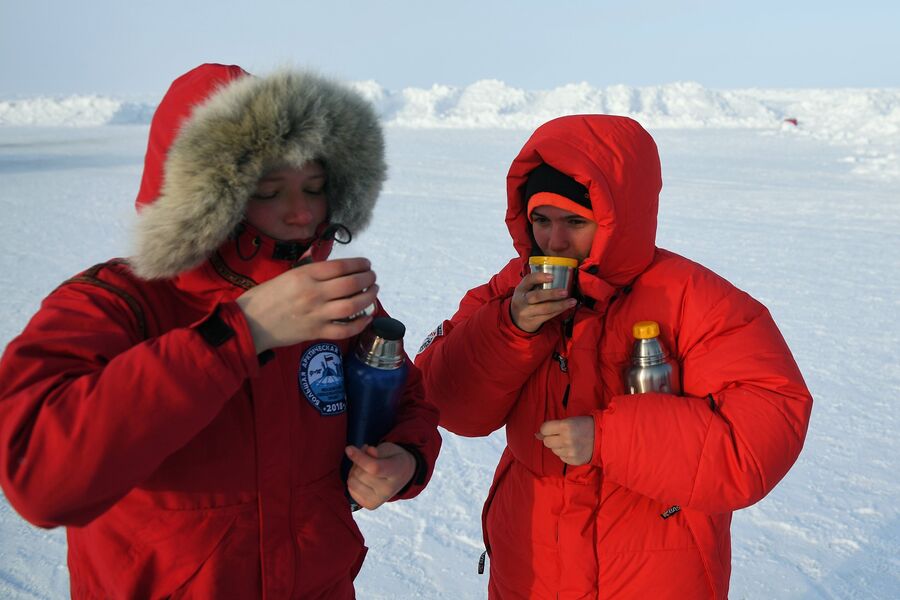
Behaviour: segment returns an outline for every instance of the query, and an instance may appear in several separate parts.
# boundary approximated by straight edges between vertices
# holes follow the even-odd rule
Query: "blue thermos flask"
[[[377,317],[359,337],[355,350],[344,363],[344,374],[348,406],[348,420],[347,443],[361,448],[365,444],[376,446],[393,426],[399,401],[407,377],[408,367],[403,349],[403,339],[406,327],[398,320],[387,317]],[[344,460],[344,478],[349,472],[350,466],[349,459]],[[351,502],[355,511],[359,507]]]

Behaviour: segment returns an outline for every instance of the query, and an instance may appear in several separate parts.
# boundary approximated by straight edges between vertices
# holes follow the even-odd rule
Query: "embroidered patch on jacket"
[[[298,375],[300,390],[313,407],[317,409],[322,415],[329,416],[337,415],[345,412],[347,407],[344,386],[344,376],[340,349],[334,343],[319,343],[312,346],[305,351],[300,359]]]
[[[431,345],[435,338],[443,335],[443,323],[441,323],[430,333],[428,335],[422,343],[417,353],[418,354],[422,353],[427,347]]]

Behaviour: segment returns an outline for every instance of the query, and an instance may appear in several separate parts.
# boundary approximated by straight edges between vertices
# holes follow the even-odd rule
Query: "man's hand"
[[[543,324],[576,305],[577,301],[571,298],[567,298],[568,292],[563,289],[553,289],[545,290],[537,287],[553,280],[552,274],[536,272],[526,275],[515,289],[511,299],[510,314],[514,324],[521,330],[531,333],[536,332]]]
[[[371,321],[371,317],[360,317],[344,324],[335,321],[357,313],[375,302],[378,290],[375,274],[366,258],[349,258],[313,263],[295,268],[249,290],[236,299],[248,322],[257,353],[276,347],[287,346],[315,339],[345,339],[359,334]]]
[[[545,447],[549,449],[565,463],[572,465],[581,465],[589,463],[593,455],[594,433],[594,420],[592,416],[579,416],[564,419],[547,421],[541,425],[539,432],[535,434],[537,439],[542,441]]]
[[[374,510],[395,496],[413,477],[416,467],[416,461],[412,454],[396,444],[386,442],[374,447],[366,445],[361,449],[354,446],[347,446],[345,450],[347,456],[353,463],[347,482],[349,493],[359,505],[370,510]]]

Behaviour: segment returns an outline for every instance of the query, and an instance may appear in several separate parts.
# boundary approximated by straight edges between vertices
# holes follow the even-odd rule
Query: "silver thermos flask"
[[[637,394],[651,392],[659,392],[677,395],[681,394],[679,368],[677,362],[669,357],[667,350],[659,338],[659,324],[654,321],[639,321],[633,325],[633,335],[635,340],[633,345],[630,368],[626,371],[625,382],[626,393]]]

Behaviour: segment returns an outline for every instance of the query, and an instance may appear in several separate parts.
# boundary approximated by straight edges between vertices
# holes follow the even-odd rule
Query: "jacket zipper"
[[[562,323],[563,343],[563,352],[554,354],[558,359],[560,370],[566,375],[567,381],[561,403],[565,414],[567,414],[567,409],[571,385],[571,378],[568,372],[568,362],[567,358],[568,350],[568,344],[572,337],[574,325],[575,312],[571,316]],[[563,463],[562,475],[565,477],[567,472],[568,463]]]
[[[608,316],[612,309],[614,303],[619,296],[619,291],[616,291],[610,298],[601,317],[599,336],[597,342],[598,351],[602,358],[602,350],[606,329],[606,324]],[[622,290],[623,296],[628,296],[631,291],[632,285],[628,283]],[[601,511],[600,502],[600,498],[603,494],[598,494],[598,499],[597,512]],[[597,575],[598,579],[598,592],[600,591],[599,587],[600,571],[600,565],[598,560],[598,571]],[[604,384],[604,392],[609,392]],[[601,376],[599,379],[602,383],[603,380]],[[601,486],[603,478],[601,473]]]

